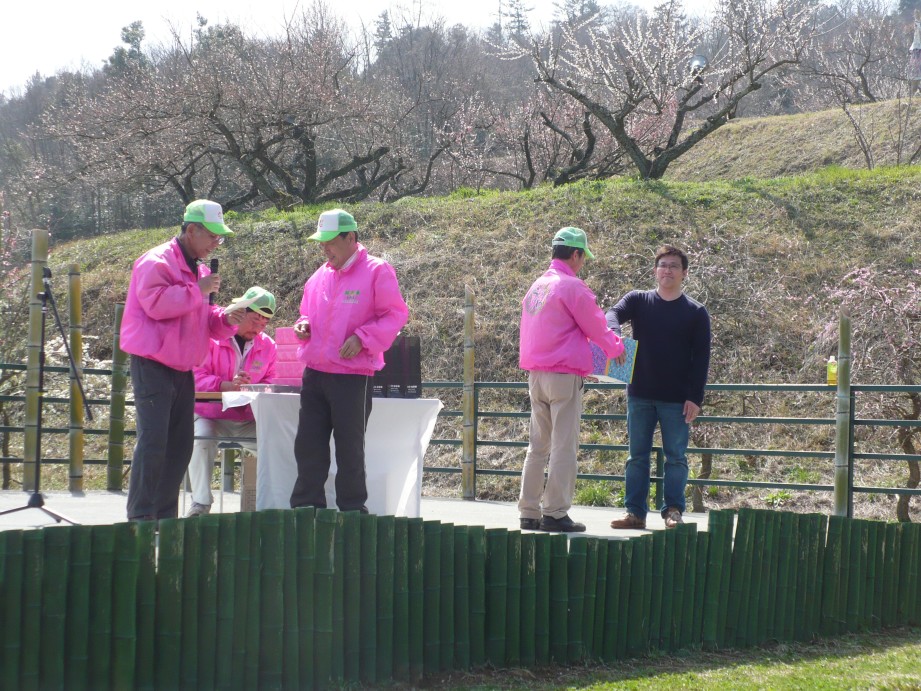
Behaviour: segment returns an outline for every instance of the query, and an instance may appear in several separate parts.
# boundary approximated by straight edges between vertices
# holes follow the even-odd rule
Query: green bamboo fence
[[[411,681],[475,667],[532,667],[600,661],[610,664],[631,656],[701,648],[722,649],[921,624],[916,584],[921,568],[921,526],[744,509],[737,512],[711,512],[706,531],[690,525],[624,540],[513,531],[326,510],[300,509],[207,516],[158,522],[107,526],[57,526],[41,530],[0,532],[0,688],[264,688],[295,689]]]

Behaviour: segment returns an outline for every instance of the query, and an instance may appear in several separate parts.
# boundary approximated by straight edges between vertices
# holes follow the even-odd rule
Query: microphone
[[[218,258],[212,258],[210,261],[210,270],[213,275],[218,273],[219,262]],[[216,292],[212,291],[209,295],[209,305],[214,305],[215,301]]]

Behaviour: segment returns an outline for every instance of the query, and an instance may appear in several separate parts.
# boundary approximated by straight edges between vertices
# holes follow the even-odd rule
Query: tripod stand
[[[35,486],[25,506],[0,512],[0,516],[32,508],[39,509],[59,523],[65,521],[73,525],[77,525],[75,521],[44,506],[44,498],[40,492],[41,468],[41,439],[43,416],[44,377],[45,363],[45,336],[48,305],[51,305],[54,318],[61,335],[72,371],[78,386],[88,421],[93,421],[92,412],[87,402],[81,378],[78,373],[75,361],[69,346],[51,290],[50,281],[52,273],[48,267],[43,267],[43,292],[36,295],[42,300],[41,319],[41,335],[39,357],[38,392],[37,429],[34,458],[35,468]]]

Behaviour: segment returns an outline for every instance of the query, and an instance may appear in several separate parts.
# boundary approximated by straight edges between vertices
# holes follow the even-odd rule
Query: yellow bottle
[[[835,356],[831,355],[827,363],[827,384],[831,386],[837,386],[837,362]]]

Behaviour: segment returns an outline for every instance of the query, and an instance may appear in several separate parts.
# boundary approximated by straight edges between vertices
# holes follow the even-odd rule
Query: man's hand
[[[251,383],[251,379],[248,373],[243,370],[236,375],[232,381],[225,381],[221,382],[221,391],[240,391],[242,385]]]
[[[311,335],[311,331],[309,322],[305,321],[295,323],[294,327],[294,332],[297,337],[302,340],[306,340],[310,339]]]
[[[353,334],[344,342],[339,351],[339,356],[345,359],[350,359],[356,356],[361,350],[363,346],[359,338]]]
[[[198,285],[203,295],[208,295],[211,293],[215,293],[219,291],[221,280],[219,274],[209,274],[209,275],[199,279]]]
[[[691,401],[686,401],[684,405],[683,411],[686,423],[689,424],[694,421],[699,414],[701,409],[698,405]]]
[[[625,364],[627,357],[626,358],[626,353],[625,351],[615,358],[614,359],[617,365],[621,366]]]
[[[241,309],[237,309],[230,312],[225,312],[225,316],[229,325],[236,326],[242,323],[245,318],[246,314],[246,310]]]

